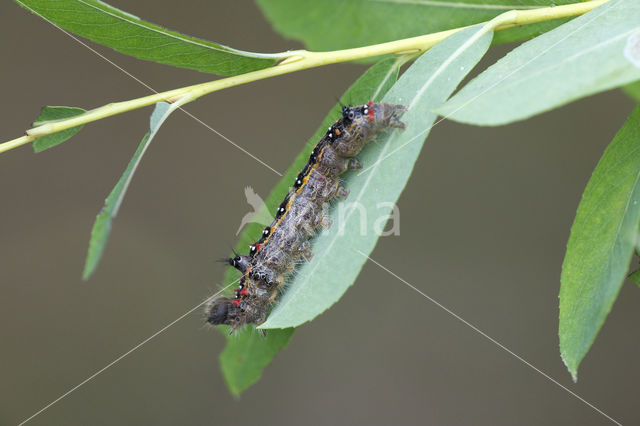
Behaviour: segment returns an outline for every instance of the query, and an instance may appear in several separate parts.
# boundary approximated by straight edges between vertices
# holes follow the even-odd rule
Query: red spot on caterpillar
[[[234,299],[232,302],[232,304],[236,306],[237,308],[240,305],[241,301],[240,299]]]
[[[249,246],[251,250],[256,252],[253,254],[257,254],[263,246],[262,244],[250,243]]]
[[[239,294],[245,296],[249,294],[248,292],[248,288],[246,287],[245,287],[241,290],[240,290]]]
[[[373,104],[374,103],[370,100],[367,105],[369,106],[368,111],[368,120],[369,122],[373,122],[375,119],[375,112],[373,108],[372,109]]]

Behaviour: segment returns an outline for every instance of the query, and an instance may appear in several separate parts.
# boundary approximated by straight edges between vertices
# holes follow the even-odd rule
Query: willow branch
[[[468,27],[462,27],[455,29],[363,47],[326,52],[312,52],[304,50],[295,51],[278,64],[269,68],[226,78],[167,91],[131,100],[108,104],[71,118],[47,122],[26,131],[26,135],[4,143],[0,144],[0,153],[31,142],[38,138],[101,119],[151,105],[161,101],[174,102],[185,96],[189,96],[190,102],[209,93],[244,84],[306,69],[389,54],[408,55],[417,55],[429,49],[449,36]],[[610,0],[593,0],[593,1],[528,10],[512,10],[498,16],[485,24],[489,29],[497,31],[519,26],[557,19],[577,16],[588,12]]]

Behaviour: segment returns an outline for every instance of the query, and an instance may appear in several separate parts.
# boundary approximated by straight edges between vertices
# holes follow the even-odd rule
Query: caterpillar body
[[[332,125],[311,152],[308,162],[296,178],[293,186],[278,207],[273,222],[263,230],[260,240],[249,245],[249,255],[239,255],[225,260],[243,274],[235,291],[235,297],[219,297],[208,304],[205,311],[208,323],[230,325],[232,332],[246,324],[253,323],[258,325],[264,322],[276,300],[287,275],[293,271],[297,259],[303,257],[310,261],[312,254],[310,240],[319,226],[327,227],[331,225],[324,207],[334,197],[346,198],[349,193],[340,183],[339,178],[345,171],[362,167],[355,157],[367,143],[374,139],[377,134],[388,128],[406,128],[400,118],[407,108],[402,105],[370,102],[366,105],[342,107],[342,117]]]

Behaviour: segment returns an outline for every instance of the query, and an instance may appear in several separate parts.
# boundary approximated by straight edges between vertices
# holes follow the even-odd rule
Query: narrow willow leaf
[[[628,276],[628,280],[629,279],[634,282],[634,283],[640,287],[640,270],[637,270]]]
[[[266,367],[280,350],[286,347],[294,331],[293,328],[269,331],[266,337],[259,331],[252,327],[248,328],[240,333],[235,333],[229,337],[225,349],[220,355],[220,367],[228,387],[231,392],[236,396],[258,381],[262,374],[262,370]],[[225,332],[228,327],[221,327]]]
[[[92,229],[83,275],[84,280],[88,279],[97,266],[101,258],[109,236],[113,220],[116,216],[119,208],[133,176],[141,160],[141,159],[158,130],[165,120],[180,104],[179,102],[171,104],[164,102],[158,102],[150,118],[150,130],[146,133],[129,163],[125,171],[105,201],[103,208],[97,216]]]
[[[58,106],[46,106],[42,108],[41,113],[33,125],[38,126],[50,121],[53,121],[68,118],[82,114],[87,111],[83,109],[74,107]],[[83,128],[83,124],[63,131],[36,139],[33,143],[33,148],[36,153],[38,153],[62,143],[69,139]]]
[[[628,38],[640,29],[640,3],[636,0],[613,0],[582,16],[516,48],[468,84],[442,107],[437,112],[451,120],[478,125],[499,125],[521,120],[586,96],[623,85],[640,78],[640,70],[631,64],[622,53]]]
[[[250,326],[237,331],[231,336],[226,333],[228,339],[227,347],[221,356],[221,366],[223,374],[231,391],[237,394],[259,379],[262,370],[271,360],[277,352],[263,349],[278,347],[279,343],[283,338],[283,333],[292,333],[294,329],[272,330],[268,332],[266,338],[256,334],[254,327]],[[391,58],[379,62],[368,69],[341,97],[340,102],[344,104],[357,104],[364,103],[370,100],[378,101],[396,81],[399,69],[404,60]],[[311,137],[284,176],[265,201],[263,211],[259,215],[273,213],[289,189],[296,176],[306,163],[313,147],[336,117],[340,117],[340,105],[336,103],[313,136]],[[248,244],[258,239],[262,231],[263,224],[251,223],[242,233],[236,248],[238,252],[246,253],[248,249]],[[222,357],[230,359],[232,354],[243,353],[241,360],[247,371],[254,372],[249,376],[244,376],[237,372],[234,364],[228,361],[223,362]],[[237,282],[237,270],[229,268],[225,276],[225,286]],[[277,342],[270,342],[273,338]]]
[[[426,34],[475,24],[489,20],[500,14],[512,9],[525,10],[548,6],[573,3],[573,0],[469,0],[465,1],[453,0],[424,1],[418,0],[324,0],[320,1],[306,0],[257,0],[258,4],[267,18],[278,32],[287,37],[302,40],[309,49],[323,51],[358,47]],[[567,20],[555,20],[502,31],[496,34],[496,42],[509,42],[526,39],[551,29]]]
[[[274,55],[254,53],[237,50],[220,44],[184,35],[147,22],[98,0],[14,0],[21,6],[62,28],[128,55],[142,59],[219,75],[234,75],[269,67],[277,61]]]
[[[629,84],[626,85],[620,88],[627,94],[627,95],[636,101],[640,102],[640,81],[636,81],[636,82]]]
[[[594,340],[613,304],[624,281],[635,246],[640,219],[640,114],[640,105],[635,110],[607,148],[595,169],[584,192],[573,223],[561,274],[559,332],[561,357],[576,381],[578,367]]]
[[[375,245],[382,230],[410,176],[423,144],[437,116],[430,111],[442,104],[465,76],[482,57],[491,43],[492,33],[483,27],[476,26],[452,35],[421,56],[403,75],[384,97],[383,102],[407,105],[408,111],[402,119],[408,124],[404,131],[393,130],[364,149],[359,156],[364,168],[360,173],[352,173],[346,177],[346,186],[351,192],[348,199],[340,203],[331,213],[332,227],[316,239],[313,246],[314,256],[312,261],[304,265],[297,271],[295,278],[262,328],[282,328],[296,326],[311,320],[334,304],[354,281]]]

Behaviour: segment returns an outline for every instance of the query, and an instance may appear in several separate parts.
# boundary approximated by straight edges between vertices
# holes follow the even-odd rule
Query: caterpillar
[[[311,261],[312,253],[310,239],[320,225],[327,228],[331,225],[324,206],[335,197],[346,198],[350,192],[339,182],[340,175],[349,170],[362,168],[356,156],[368,142],[374,139],[377,134],[388,128],[404,129],[406,124],[399,119],[406,110],[405,106],[386,103],[374,103],[370,101],[362,106],[343,106],[341,117],[328,130],[312,150],[308,162],[296,178],[292,187],[277,209],[273,222],[263,230],[261,238],[249,246],[249,254],[225,259],[227,263],[237,269],[242,275],[234,297],[219,297],[207,304],[205,311],[207,322],[214,325],[222,324],[231,326],[231,332],[249,323],[260,324],[265,321],[278,296],[287,275],[294,270],[296,260],[302,257]]]

